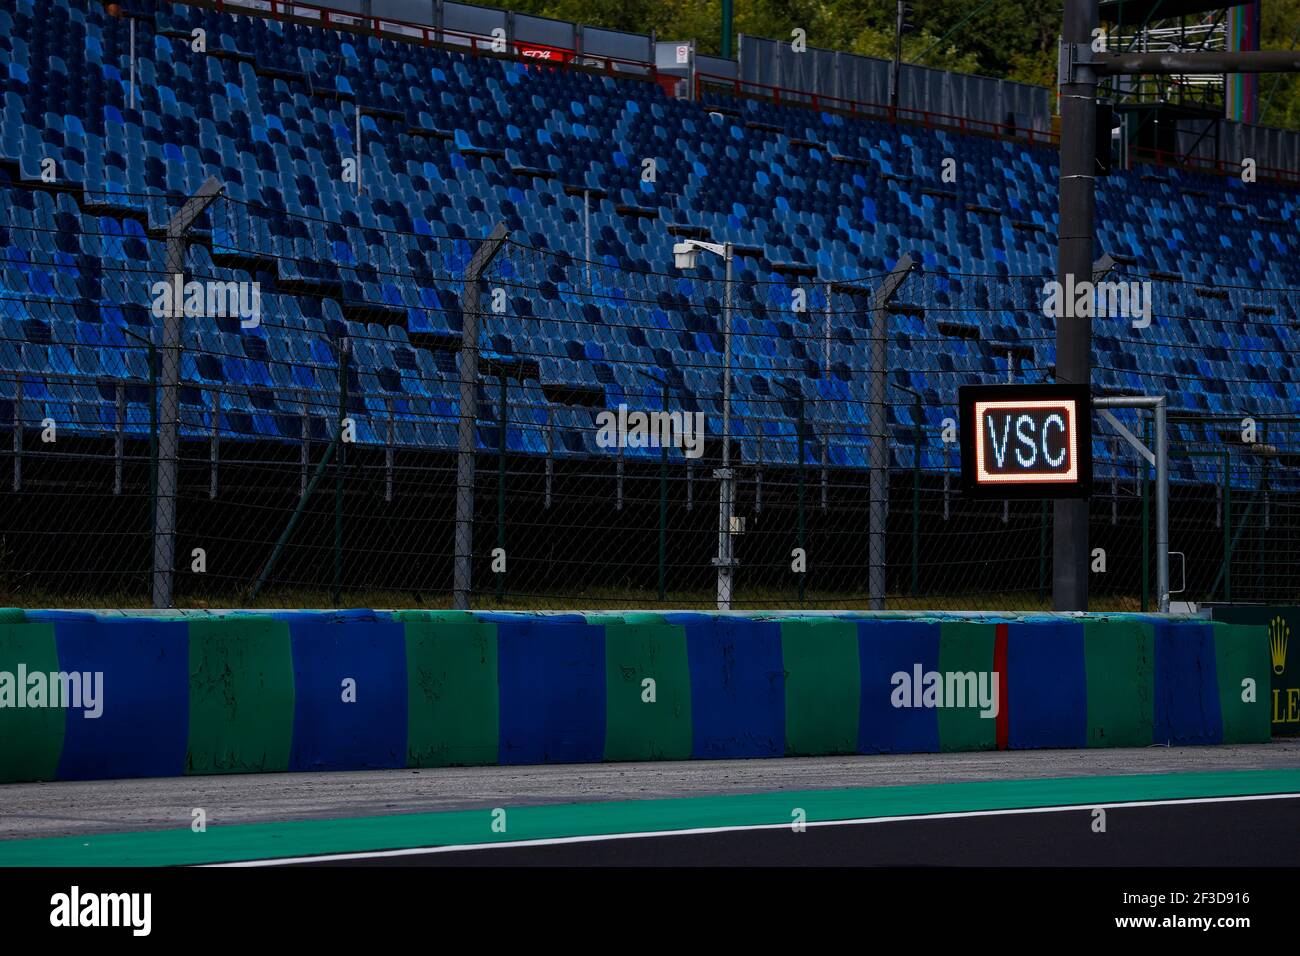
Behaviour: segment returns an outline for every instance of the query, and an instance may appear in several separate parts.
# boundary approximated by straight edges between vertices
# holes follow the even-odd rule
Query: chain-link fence
[[[113,195],[99,217],[70,197],[17,189],[5,242],[0,413],[6,433],[0,549],[0,602],[30,606],[141,606],[155,602],[163,578],[176,606],[716,607],[721,596],[734,608],[1050,608],[1051,503],[970,501],[960,493],[956,398],[961,384],[1052,381],[1054,331],[1043,305],[1048,276],[964,275],[924,258],[910,270],[826,280],[812,264],[764,261],[764,251],[625,209],[630,228],[663,236],[664,261],[621,265],[612,231],[589,236],[587,260],[550,250],[546,238],[512,213],[497,240],[417,232],[407,211],[390,208],[384,228],[363,228],[344,214],[320,223],[218,197],[186,232],[183,277],[168,263],[167,230],[184,200]],[[1295,600],[1300,432],[1288,354],[1299,346],[1294,291],[1202,287],[1122,264],[1113,279],[1146,284],[1150,316],[1094,318],[1094,389],[1100,394],[1167,394],[1170,404],[1172,597],[1176,600]],[[1097,421],[1091,527],[1094,607],[1154,607],[1154,476],[1136,449]],[[180,316],[175,385],[168,370],[167,318]],[[676,243],[695,243],[689,269],[672,268]],[[1146,425],[1132,412],[1121,417],[1138,436]]]

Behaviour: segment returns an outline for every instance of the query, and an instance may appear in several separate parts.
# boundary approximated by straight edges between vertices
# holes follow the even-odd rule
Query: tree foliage
[[[917,31],[904,36],[903,59],[942,69],[974,73],[1050,87],[1055,85],[1056,47],[1062,16],[1062,0],[912,0]],[[895,0],[734,0],[734,35],[747,34],[787,40],[795,28],[805,29],[809,45],[887,58],[893,57]],[[721,47],[721,0],[517,0],[497,4],[517,11],[632,32],[654,32],[661,40],[695,39],[701,52],[718,53]],[[1300,76],[1260,76],[1260,105],[1268,104],[1262,120],[1269,125],[1300,128]],[[1300,0],[1262,0],[1263,49],[1287,49],[1296,42],[1300,21]]]

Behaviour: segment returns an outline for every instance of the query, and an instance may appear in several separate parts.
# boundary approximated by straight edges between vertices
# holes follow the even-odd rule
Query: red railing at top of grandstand
[[[776,105],[787,104],[833,109],[850,115],[912,122],[930,128],[941,128],[1059,146],[1059,133],[941,113],[854,100],[702,72],[695,73],[694,99],[698,100],[703,85],[730,89],[734,96],[742,96],[753,90]],[[500,39],[400,20],[362,15],[324,8],[302,0],[265,0],[273,16],[317,20],[323,25],[366,29],[377,35],[389,34],[420,38],[425,43],[468,47],[474,56],[482,52],[499,54]],[[505,55],[527,63],[545,62],[559,65],[602,66],[606,72],[647,76],[656,81],[681,79],[677,74],[660,75],[654,63],[596,54],[535,42],[507,40]],[[1176,168],[1191,168],[1224,175],[1240,174],[1240,164],[1189,157],[1170,152],[1134,148],[1132,158]],[[1259,165],[1257,176],[1300,187],[1300,172]],[[229,4],[232,13],[258,9],[238,2]],[[227,0],[214,0],[218,13],[227,9]]]
[[[1023,139],[1033,143],[1059,144],[1059,135],[1048,131],[927,111],[854,100],[701,72],[695,73],[695,97],[698,101],[702,86],[730,88],[733,95],[744,96],[752,91],[776,105],[787,104],[831,109],[856,116],[913,122],[931,128],[947,128],[970,133],[984,133],[1003,138]]]
[[[1242,171],[1242,163],[1225,160],[1218,160],[1192,156],[1184,156],[1178,153],[1163,150],[1134,147],[1131,151],[1131,159],[1164,166],[1187,169],[1225,176],[1239,176]],[[1258,179],[1275,181],[1291,186],[1300,187],[1300,172],[1269,166],[1257,166],[1255,171]]]
[[[326,8],[300,0],[265,0],[272,16],[317,21],[324,27],[346,27],[368,31],[378,35],[394,35],[418,38],[425,43],[468,47],[472,54],[489,53],[504,54],[526,63],[540,62],[603,68],[607,73],[638,74],[658,80],[658,71],[653,63],[576,50],[532,41],[505,41],[481,35],[385,17],[377,17]],[[247,12],[261,9],[228,0],[216,0],[217,12]],[[498,49],[504,42],[506,51]]]

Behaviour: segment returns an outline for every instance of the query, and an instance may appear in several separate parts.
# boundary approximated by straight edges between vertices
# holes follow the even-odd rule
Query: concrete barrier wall
[[[1269,738],[1269,648],[1264,627],[1122,615],[1084,618],[933,615],[512,614],[444,612],[324,612],[196,614],[172,616],[0,611],[0,782],[255,772],[571,762],[1248,742]],[[87,717],[92,701],[68,707],[35,706],[36,672],[102,675],[98,717]],[[929,672],[981,674],[991,716],[981,717],[979,705],[925,693]],[[28,682],[20,707],[19,668]]]

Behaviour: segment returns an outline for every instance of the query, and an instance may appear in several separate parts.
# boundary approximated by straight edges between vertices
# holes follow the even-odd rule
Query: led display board
[[[962,478],[963,493],[969,497],[991,499],[1025,498],[1042,499],[1087,497],[1091,492],[1091,401],[1087,386],[1053,384],[1045,385],[994,385],[964,386],[959,389]]]

